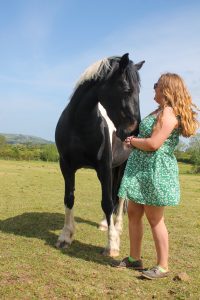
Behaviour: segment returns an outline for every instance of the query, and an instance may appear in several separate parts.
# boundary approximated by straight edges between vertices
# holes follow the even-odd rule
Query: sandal
[[[122,261],[116,261],[111,265],[114,267],[123,269],[128,268],[136,270],[142,270],[140,271],[144,270],[142,260],[139,260],[131,262],[129,261],[129,257],[124,258]]]
[[[144,271],[143,271],[141,276],[151,280],[153,279],[157,279],[166,277],[168,276],[170,272],[166,271],[164,272],[160,270],[162,269],[158,266],[156,266],[151,269]]]

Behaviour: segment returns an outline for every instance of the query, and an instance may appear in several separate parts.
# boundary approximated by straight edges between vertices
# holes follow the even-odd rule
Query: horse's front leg
[[[119,202],[116,215],[115,222],[115,228],[119,233],[119,235],[121,235],[123,228],[123,217],[124,203],[124,199],[120,198],[119,201]]]
[[[120,235],[119,231],[116,230],[113,219],[113,215],[111,214],[109,218],[107,219],[111,221],[107,221],[109,225],[108,226],[108,242],[106,247],[103,253],[105,255],[112,256],[110,257],[115,257],[119,256],[120,246]]]
[[[75,176],[74,172],[68,172],[63,163],[60,163],[61,167],[61,170],[63,174],[65,182],[65,195],[64,199],[65,209],[65,215],[64,226],[59,237],[57,242],[56,245],[57,248],[66,248],[70,245],[71,245],[75,231],[75,225],[73,212],[74,198],[74,184]]]
[[[68,248],[68,246],[70,246],[72,242],[74,233],[75,233],[75,226],[73,213],[73,209],[74,208],[70,209],[66,207],[65,210],[65,215],[64,226],[58,239],[56,245],[57,248]]]
[[[116,214],[115,221],[114,220],[116,230],[118,231],[120,235],[121,235],[123,228],[123,219],[124,203],[124,199],[119,199],[119,202]],[[107,231],[108,229],[108,225],[107,220],[105,214],[103,214],[103,217],[100,223],[99,224],[99,230],[103,231]]]
[[[112,191],[112,190],[111,169],[110,167],[109,171],[107,168],[106,172],[102,169],[97,173],[101,183],[102,189],[102,208],[105,214],[107,223],[108,225],[108,240],[107,244],[103,253],[104,255],[108,255],[112,257],[115,257],[119,255],[120,236],[118,231],[116,230],[113,219],[113,213],[112,215],[113,210]]]

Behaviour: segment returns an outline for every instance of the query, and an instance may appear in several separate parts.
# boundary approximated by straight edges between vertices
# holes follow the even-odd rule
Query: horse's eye
[[[124,93],[129,95],[130,94],[132,93],[132,89],[128,88],[130,89],[126,89],[125,88]]]
[[[127,81],[124,81],[124,92],[125,94],[129,94],[132,92],[132,88],[131,90],[130,86]]]

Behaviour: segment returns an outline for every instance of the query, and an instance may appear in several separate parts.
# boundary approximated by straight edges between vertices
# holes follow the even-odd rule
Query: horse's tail
[[[112,212],[116,213],[118,209],[119,201],[118,192],[120,185],[124,172],[126,164],[126,160],[124,163],[117,167],[114,167],[112,170],[112,195],[114,207],[114,211]],[[128,202],[126,201],[124,201],[124,213],[128,212],[127,211],[127,206]]]

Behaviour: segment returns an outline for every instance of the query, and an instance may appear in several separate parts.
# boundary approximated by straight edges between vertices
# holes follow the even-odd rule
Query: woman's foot
[[[124,269],[124,268],[128,268],[136,270],[140,270],[140,271],[144,270],[142,260],[138,260],[130,261],[129,257],[125,257],[122,261],[117,261],[112,264],[113,267]]]
[[[153,268],[142,272],[142,277],[144,277],[151,280],[153,279],[157,279],[167,277],[169,275],[169,271],[164,270],[164,269],[159,266],[157,266],[153,267]]]

